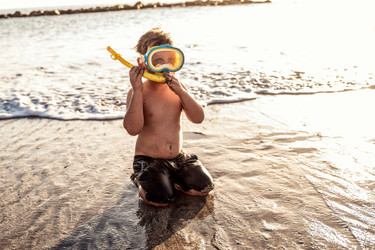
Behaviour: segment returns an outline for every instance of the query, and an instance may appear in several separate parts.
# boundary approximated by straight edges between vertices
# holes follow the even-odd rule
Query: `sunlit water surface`
[[[159,25],[171,33],[177,46],[183,50],[186,56],[185,66],[177,75],[188,86],[192,94],[203,103],[229,102],[254,98],[255,94],[308,93],[337,91],[362,88],[374,85],[372,68],[374,64],[375,22],[364,1],[356,4],[341,3],[337,5],[310,1],[238,6],[146,9],[145,10],[24,18],[0,19],[2,56],[0,74],[0,117],[38,116],[62,119],[100,119],[119,118],[123,115],[126,93],[129,88],[128,69],[119,63],[111,60],[105,48],[109,45],[131,62],[135,63],[137,56],[133,48],[142,34],[149,29]]]
[[[255,102],[255,108],[271,120],[276,128],[285,126],[301,133],[295,136],[291,135],[280,136],[276,140],[278,144],[290,150],[302,149],[295,158],[300,161],[300,165],[304,170],[307,178],[324,200],[326,204],[343,223],[343,226],[354,238],[340,234],[336,228],[332,228],[323,221],[319,221],[306,211],[302,211],[306,218],[306,224],[320,247],[326,246],[320,240],[333,243],[343,248],[354,248],[357,243],[365,249],[371,249],[375,247],[375,132],[375,120],[371,114],[371,107],[375,106],[374,90],[362,90],[355,92],[349,92],[333,94],[327,93],[294,97],[286,96],[273,97],[272,105],[264,106],[264,102],[261,98]]]

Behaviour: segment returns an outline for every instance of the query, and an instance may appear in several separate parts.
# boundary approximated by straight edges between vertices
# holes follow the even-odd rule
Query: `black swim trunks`
[[[213,189],[213,185],[212,178],[208,172],[199,160],[197,156],[193,154],[187,154],[182,151],[176,158],[170,159],[157,159],[147,156],[141,155],[137,155],[134,157],[133,168],[134,172],[131,177],[132,181],[136,178],[146,193],[146,200],[158,203],[168,203],[174,200],[174,196],[175,184],[182,188],[183,192],[192,189],[203,193],[207,193]]]

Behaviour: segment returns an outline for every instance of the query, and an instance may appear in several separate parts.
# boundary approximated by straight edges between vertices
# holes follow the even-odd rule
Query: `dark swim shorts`
[[[207,193],[212,190],[214,186],[211,176],[199,160],[197,156],[193,154],[187,154],[182,151],[176,158],[170,159],[156,159],[148,156],[138,155],[134,156],[133,168],[134,172],[131,177],[132,181],[136,178],[146,193],[146,200],[158,203],[168,203],[174,200],[174,184],[178,184],[184,192],[193,189],[203,193]]]

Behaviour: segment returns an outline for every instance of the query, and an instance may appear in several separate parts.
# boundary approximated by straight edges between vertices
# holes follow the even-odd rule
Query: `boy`
[[[140,38],[136,47],[137,52],[141,54],[141,58],[137,58],[138,66],[132,67],[129,74],[132,87],[128,92],[127,101],[127,111],[123,120],[124,127],[130,135],[138,135],[135,148],[132,179],[137,186],[140,195],[144,201],[155,206],[166,206],[174,199],[174,188],[190,195],[206,196],[213,188],[212,178],[208,172],[195,155],[186,154],[182,149],[181,115],[183,110],[192,123],[201,123],[204,119],[204,112],[202,106],[195,101],[189,94],[185,86],[170,72],[162,72],[167,82],[163,83],[154,82],[149,80],[142,82],[142,77],[144,69],[153,74],[143,59],[145,54],[153,47],[163,45],[167,46],[174,45],[169,35],[158,28],[155,28],[147,32]]]

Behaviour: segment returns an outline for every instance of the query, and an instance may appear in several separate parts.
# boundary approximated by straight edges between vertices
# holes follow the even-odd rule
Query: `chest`
[[[178,120],[180,117],[182,109],[181,102],[178,96],[168,89],[163,91],[145,91],[143,94],[143,99],[144,115],[146,122],[160,122],[174,120]]]

